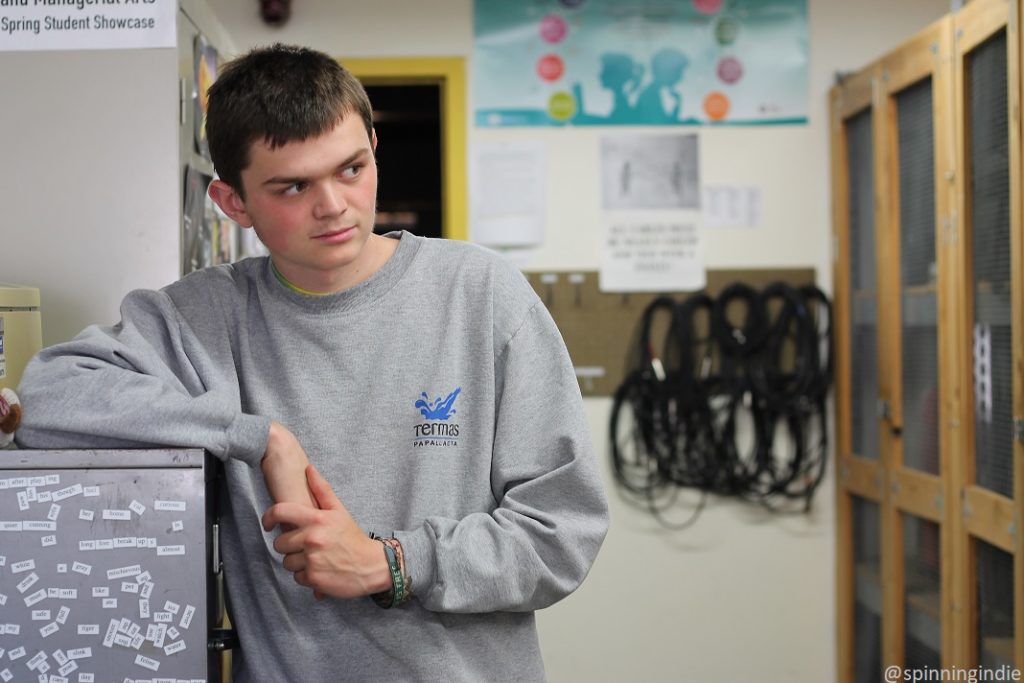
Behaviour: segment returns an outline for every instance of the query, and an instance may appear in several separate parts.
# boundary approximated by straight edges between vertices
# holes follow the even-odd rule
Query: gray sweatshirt
[[[396,253],[374,276],[354,288],[328,296],[303,296],[278,282],[266,257],[197,272],[160,291],[134,291],[123,301],[121,322],[112,327],[91,326],[71,342],[44,349],[27,367],[19,389],[25,420],[17,435],[22,448],[203,447],[226,462],[222,542],[232,620],[243,644],[235,657],[234,681],[316,683],[322,681],[544,681],[533,612],[569,595],[586,576],[607,530],[607,503],[595,463],[572,366],[554,322],[520,273],[493,254],[474,245],[402,235]],[[401,539],[416,597],[405,606],[383,611],[368,598],[318,601],[286,571],[259,519],[270,504],[259,467],[272,418],[290,428],[362,529]]]

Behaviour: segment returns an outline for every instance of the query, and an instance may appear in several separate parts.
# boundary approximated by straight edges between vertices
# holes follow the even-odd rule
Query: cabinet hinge
[[[883,419],[888,419],[890,415],[890,410],[889,403],[885,400],[880,398],[876,400],[876,417]]]
[[[1013,437],[1015,441],[1024,442],[1024,419],[1016,416],[1013,420]]]

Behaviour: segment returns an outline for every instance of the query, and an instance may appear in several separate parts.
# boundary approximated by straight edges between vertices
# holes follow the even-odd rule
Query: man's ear
[[[252,227],[253,223],[246,209],[244,200],[234,188],[220,179],[216,179],[211,182],[208,191],[209,195],[225,214],[241,226],[247,228]]]
[[[378,140],[377,139],[375,128],[371,130],[371,142],[373,151],[375,152],[377,145]]]

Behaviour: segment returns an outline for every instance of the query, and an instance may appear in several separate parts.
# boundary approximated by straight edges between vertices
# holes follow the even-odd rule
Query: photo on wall
[[[205,128],[208,100],[207,91],[216,79],[219,59],[216,48],[207,42],[204,36],[198,34],[194,42],[194,68],[193,81],[194,85],[193,94],[195,151],[206,159],[210,158]]]
[[[697,134],[678,135],[605,135],[601,141],[601,165],[603,208],[607,210],[630,209],[700,209],[700,187]]]
[[[212,178],[189,165],[185,171],[184,188],[183,226],[182,247],[183,251],[182,276],[214,264],[214,255],[212,230],[206,219],[207,189]]]
[[[209,196],[208,189],[214,178],[188,165],[185,170],[182,239],[182,275],[210,266],[234,262],[247,257],[268,255],[268,252],[253,230],[243,228],[224,214]]]

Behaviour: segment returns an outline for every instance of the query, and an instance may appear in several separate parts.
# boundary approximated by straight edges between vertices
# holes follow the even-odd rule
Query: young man
[[[197,272],[159,291],[134,291],[124,301],[119,325],[89,328],[71,342],[44,350],[29,364],[19,389],[25,413],[18,442],[35,448],[177,446],[205,448],[226,462],[222,542],[232,620],[241,638],[234,681],[539,681],[544,679],[533,613],[571,593],[586,576],[607,529],[607,505],[593,457],[574,374],[558,330],[521,275],[495,255],[471,245],[399,234],[373,235],[377,145],[369,102],[359,82],[326,55],[280,45],[251,52],[227,65],[210,91],[207,133],[218,176],[209,194],[230,217],[257,232],[272,256]]]

